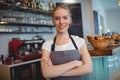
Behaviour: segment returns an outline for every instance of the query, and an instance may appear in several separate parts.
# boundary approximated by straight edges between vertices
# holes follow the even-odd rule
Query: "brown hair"
[[[52,18],[54,16],[54,12],[59,9],[61,8],[67,10],[70,17],[71,17],[71,13],[70,10],[67,5],[64,4],[60,4],[56,6],[52,12]]]

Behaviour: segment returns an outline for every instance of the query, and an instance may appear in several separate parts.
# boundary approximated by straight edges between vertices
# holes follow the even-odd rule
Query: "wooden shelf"
[[[33,26],[40,27],[38,26],[47,27],[54,27],[54,25],[44,24],[38,24],[26,23],[18,23],[10,22],[6,22],[4,23],[0,23],[0,25],[11,25],[24,26],[30,26],[28,27]]]
[[[51,15],[51,12],[49,11],[40,10],[35,8],[31,8],[22,6],[18,6],[11,4],[4,3],[0,3],[0,7],[1,5],[0,9],[3,10],[10,10],[17,11],[26,12],[40,14],[42,14],[45,15],[43,14],[47,15]]]
[[[38,33],[50,34],[54,32],[52,32],[0,32],[0,34],[40,34]]]

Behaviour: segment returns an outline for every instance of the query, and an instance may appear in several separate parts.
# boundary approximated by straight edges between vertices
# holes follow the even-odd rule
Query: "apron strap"
[[[55,46],[56,36],[55,36],[53,44],[51,46],[51,51],[55,51]],[[69,36],[75,48],[78,49],[78,48],[74,40],[71,36]]]
[[[55,46],[56,36],[55,36],[53,44],[51,46],[51,51],[55,51]]]
[[[75,48],[78,49],[78,48],[73,38],[70,36],[70,37]]]

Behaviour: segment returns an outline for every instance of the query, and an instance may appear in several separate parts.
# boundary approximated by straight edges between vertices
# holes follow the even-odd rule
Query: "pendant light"
[[[120,0],[118,0],[118,6],[120,6]]]

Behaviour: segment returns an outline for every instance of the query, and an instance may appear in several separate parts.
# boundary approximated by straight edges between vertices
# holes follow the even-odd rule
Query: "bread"
[[[118,35],[120,34],[114,34],[110,37],[115,40],[116,40]]]
[[[94,37],[92,36],[87,36],[87,39],[90,40],[94,40]]]
[[[95,40],[103,40],[104,39],[101,35],[97,35],[96,37],[95,35]]]

